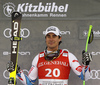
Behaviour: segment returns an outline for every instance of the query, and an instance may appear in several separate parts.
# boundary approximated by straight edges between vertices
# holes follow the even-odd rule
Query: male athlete
[[[27,76],[24,74],[22,70],[18,69],[18,71],[17,75],[21,82],[25,85],[34,85],[35,82],[38,77],[39,85],[68,85],[68,82],[70,71],[71,68],[77,76],[78,74],[78,78],[79,76],[83,81],[84,77],[84,71],[83,67],[85,66],[85,80],[88,80],[89,78],[89,64],[91,60],[92,55],[91,57],[90,53],[83,51],[82,54],[82,67],[79,63],[76,57],[70,52],[66,49],[59,49],[59,45],[61,44],[61,40],[62,38],[60,32],[60,30],[55,26],[51,26],[47,28],[45,34],[46,45],[46,49],[42,52],[41,52],[35,56],[35,58],[33,59],[31,68]]]

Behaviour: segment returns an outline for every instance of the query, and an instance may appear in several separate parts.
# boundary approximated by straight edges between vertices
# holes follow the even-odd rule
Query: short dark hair
[[[62,42],[61,40],[59,43],[59,46]],[[61,38],[61,36],[58,37]]]

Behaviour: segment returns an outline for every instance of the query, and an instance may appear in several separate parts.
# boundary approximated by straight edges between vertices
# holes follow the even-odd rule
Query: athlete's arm
[[[85,66],[81,66],[78,61],[76,57],[71,53],[69,53],[69,60],[70,66],[76,75],[78,75],[78,77],[79,77],[83,80],[84,79],[83,72],[83,67]],[[85,70],[85,76],[86,74],[85,79],[86,80],[90,79],[89,78],[89,73],[90,75],[89,70],[89,65],[88,65]]]
[[[21,82],[25,85],[34,85],[35,80],[36,81],[38,75],[37,71],[38,72],[37,68],[38,56],[38,55],[33,59],[31,68],[28,74],[28,76],[24,74],[22,70],[17,74],[17,76]]]

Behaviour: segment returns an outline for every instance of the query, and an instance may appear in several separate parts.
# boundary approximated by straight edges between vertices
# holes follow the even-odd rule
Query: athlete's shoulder
[[[65,49],[61,49],[61,52],[64,53],[69,53],[69,50]]]
[[[76,56],[72,53],[67,49],[62,49],[62,53],[68,53],[69,56]]]
[[[39,58],[39,54],[38,54],[33,58],[32,65],[37,65],[38,60]]]
[[[39,57],[44,57],[45,53],[45,51],[39,53]]]
[[[69,50],[67,49],[62,49],[62,51],[66,51],[69,52]]]
[[[44,56],[44,51],[39,53],[34,57],[34,58],[32,62],[32,65],[37,65],[39,58],[40,57]]]

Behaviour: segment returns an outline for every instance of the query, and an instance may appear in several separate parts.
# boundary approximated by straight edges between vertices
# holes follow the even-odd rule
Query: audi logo
[[[30,33],[30,31],[26,28],[24,28],[20,30],[20,37],[25,38],[29,37]],[[6,28],[3,33],[6,38],[11,38],[11,34],[12,30],[10,28]]]
[[[100,70],[91,70],[90,75],[90,79],[100,79]]]
[[[3,72],[3,76],[5,79],[9,79],[9,77],[10,73],[6,70]],[[23,69],[23,73],[24,71],[27,75],[29,71],[25,69]],[[16,77],[17,79],[17,76]]]

